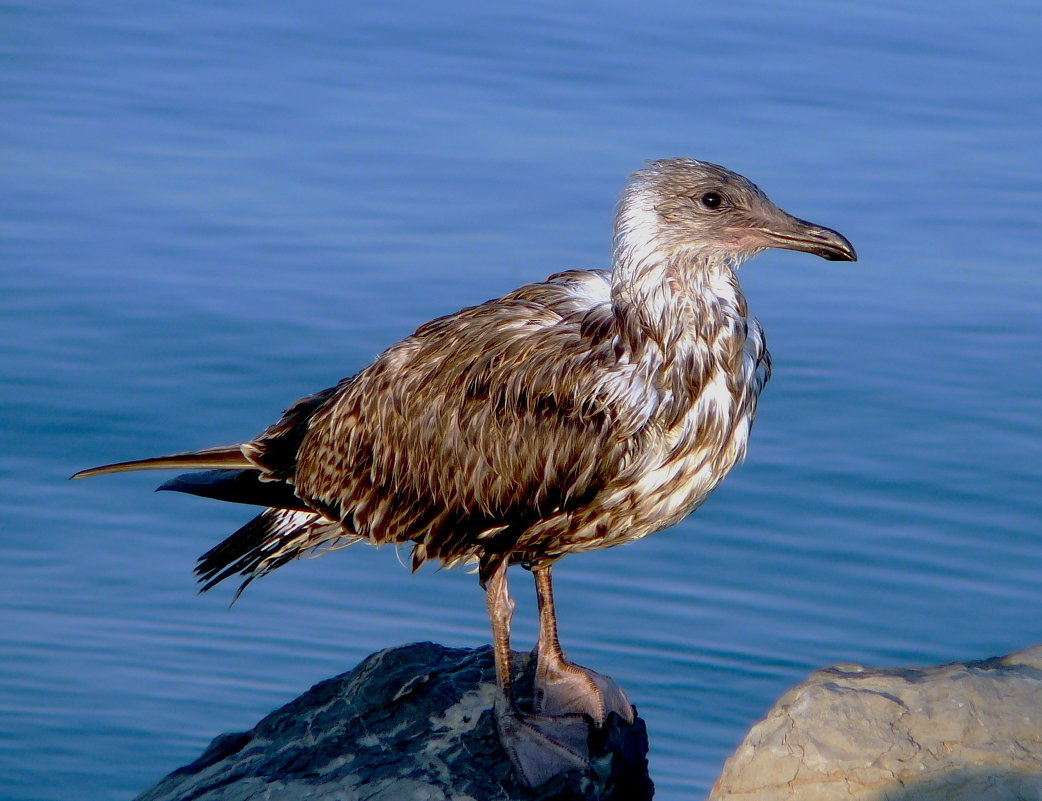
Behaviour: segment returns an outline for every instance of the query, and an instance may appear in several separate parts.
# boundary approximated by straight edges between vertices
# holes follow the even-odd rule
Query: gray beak
[[[847,238],[834,230],[799,219],[786,214],[784,220],[761,231],[770,247],[808,252],[831,261],[857,261],[856,251]]]

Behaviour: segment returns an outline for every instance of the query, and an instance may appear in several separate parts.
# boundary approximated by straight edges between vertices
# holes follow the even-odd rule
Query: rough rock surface
[[[1037,801],[1042,798],[1042,645],[1006,657],[926,668],[879,669],[842,665],[819,671],[780,698],[763,721],[755,725],[728,761],[710,796],[710,801],[885,801]]]
[[[613,714],[604,729],[590,731],[591,769],[564,773],[534,791],[520,786],[498,737],[491,709],[495,687],[491,649],[451,649],[427,642],[376,652],[350,672],[320,683],[294,701],[268,715],[250,732],[219,735],[198,760],[177,770],[138,797],[138,801],[234,801],[249,799],[368,801],[470,801],[556,799],[639,801],[651,798],[653,788],[647,773],[647,735],[641,719],[629,726]],[[531,687],[529,656],[517,654],[514,663],[520,697]]]

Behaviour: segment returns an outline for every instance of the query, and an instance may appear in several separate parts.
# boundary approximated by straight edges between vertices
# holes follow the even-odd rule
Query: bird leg
[[[493,631],[493,646],[497,685],[494,712],[501,741],[519,775],[529,787],[536,787],[566,770],[587,768],[589,762],[587,743],[588,727],[584,719],[576,715],[556,718],[522,713],[518,708],[511,692],[511,660],[509,634],[514,605],[508,594],[506,576],[508,561],[504,560],[489,578],[486,591],[486,600]]]
[[[548,716],[584,714],[589,716],[597,726],[603,725],[608,714],[614,711],[625,721],[632,723],[634,719],[633,708],[622,688],[611,678],[568,661],[560,647],[554,605],[550,564],[533,569],[537,592],[539,615],[539,638],[536,648],[537,663],[535,678],[534,705],[537,714]]]

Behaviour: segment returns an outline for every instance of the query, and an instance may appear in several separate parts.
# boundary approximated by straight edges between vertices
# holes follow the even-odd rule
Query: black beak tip
[[[819,244],[816,254],[829,261],[857,262],[858,257],[855,249],[848,239],[834,230],[821,228],[819,236],[815,237]]]
[[[851,245],[848,249],[831,251],[825,256],[826,260],[833,261],[858,262],[858,257],[856,251]]]

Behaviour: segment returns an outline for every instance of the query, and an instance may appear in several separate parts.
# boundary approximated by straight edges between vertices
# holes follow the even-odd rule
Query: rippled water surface
[[[795,214],[843,230],[862,254],[856,265],[826,263],[804,254],[769,252],[742,269],[750,306],[766,327],[775,363],[745,465],[687,522],[635,545],[564,560],[556,570],[562,633],[571,657],[620,679],[648,721],[659,799],[704,795],[733,746],[779,694],[813,668],[842,660],[887,665],[986,657],[1042,642],[1042,378],[1038,365],[1042,334],[1041,9],[1035,2],[949,3],[935,11],[902,3],[556,3],[112,3],[17,2],[0,5],[0,409],[3,437],[0,561],[0,797],[21,799],[126,798],[195,756],[216,733],[250,727],[270,709],[379,648],[425,638],[470,647],[488,642],[488,624],[475,576],[427,569],[412,577],[389,550],[358,548],[287,568],[257,584],[229,611],[230,587],[198,598],[190,571],[197,556],[247,518],[248,510],[152,492],[154,473],[68,484],[69,473],[92,464],[234,441],[255,434],[292,400],[354,371],[421,322],[566,267],[606,266],[613,201],[626,175],[646,158],[688,154],[739,169]],[[534,638],[532,587],[519,570],[517,646]]]

